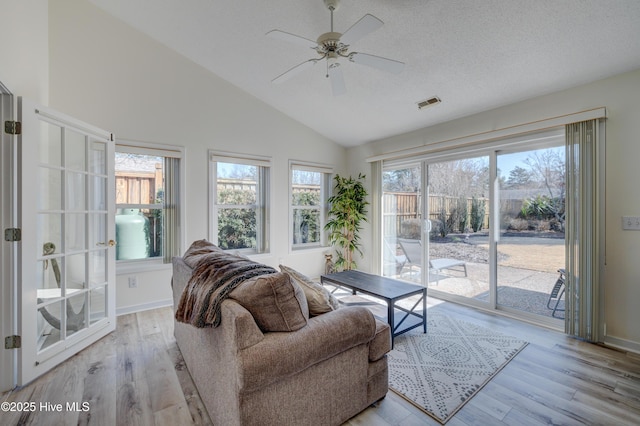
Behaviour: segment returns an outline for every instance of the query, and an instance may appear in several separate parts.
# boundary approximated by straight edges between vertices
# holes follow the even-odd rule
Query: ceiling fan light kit
[[[310,59],[288,70],[271,81],[278,84],[286,81],[322,60],[326,60],[326,77],[330,79],[334,96],[346,93],[346,87],[339,60],[343,58],[355,63],[369,66],[381,70],[393,73],[400,73],[404,67],[404,63],[390,59],[358,52],[349,52],[350,45],[384,25],[381,20],[370,14],[365,15],[344,33],[335,32],[333,26],[333,13],[339,6],[339,0],[323,0],[331,15],[331,30],[319,36],[315,42],[306,38],[278,30],[273,30],[267,33],[268,37],[286,41],[314,49],[320,57]]]

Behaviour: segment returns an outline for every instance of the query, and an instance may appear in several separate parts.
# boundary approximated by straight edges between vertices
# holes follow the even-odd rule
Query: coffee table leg
[[[422,312],[423,318],[423,332],[427,334],[427,315],[426,302],[427,292],[426,287],[423,291],[423,314]]]
[[[395,328],[394,309],[394,301],[389,301],[387,302],[388,308],[388,314],[387,318],[391,329],[391,349],[395,348],[394,347]]]

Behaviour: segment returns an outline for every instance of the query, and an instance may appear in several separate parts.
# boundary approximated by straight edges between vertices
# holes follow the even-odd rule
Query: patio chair
[[[398,239],[398,241],[407,258],[409,265],[414,265],[420,267],[422,266],[422,248],[421,241],[416,239]],[[429,259],[429,266],[435,273],[440,272],[444,269],[449,269],[456,270],[460,272],[464,272],[466,278],[468,275],[465,261],[449,258],[440,258],[438,259]]]
[[[396,275],[400,275],[404,267],[408,260],[406,255],[398,255],[395,248],[395,244],[390,244],[385,237],[383,241],[384,247],[384,259],[385,273],[388,267],[393,267]]]
[[[563,312],[566,310],[563,308],[558,308],[559,304],[563,297],[565,292],[565,277],[566,273],[565,269],[561,268],[558,271],[560,275],[559,276],[551,291],[547,304],[547,308],[552,310],[552,317],[555,317],[556,312]],[[557,317],[560,318],[565,318],[563,317]],[[552,303],[554,303],[552,308]]]
[[[414,266],[422,269],[422,246],[420,240],[414,239],[410,239],[398,238],[398,242],[403,252],[406,259],[406,263],[405,266],[408,266],[410,271],[412,271]]]

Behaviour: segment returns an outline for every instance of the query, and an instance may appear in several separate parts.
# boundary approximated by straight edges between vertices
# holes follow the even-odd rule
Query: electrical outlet
[[[128,278],[128,282],[129,288],[137,288],[138,286],[138,280],[137,276],[129,276]]]
[[[636,216],[623,216],[622,219],[622,226],[623,230],[640,230],[640,217]]]

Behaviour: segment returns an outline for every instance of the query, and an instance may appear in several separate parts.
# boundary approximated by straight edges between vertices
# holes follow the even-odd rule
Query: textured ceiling
[[[271,80],[290,68],[317,55],[304,47],[265,37],[269,30],[278,29],[314,40],[321,34],[330,30],[330,15],[322,0],[90,0],[97,6],[291,117],[344,146],[352,146],[387,137],[640,68],[640,0],[344,0],[334,15],[335,31],[344,32],[367,12],[382,20],[386,25],[353,44],[351,50],[390,58],[407,63],[404,71],[396,75],[347,61],[342,64],[347,94],[333,97],[325,65],[320,63],[280,85],[271,84]],[[433,96],[442,98],[441,104],[420,111],[416,103]]]

